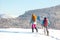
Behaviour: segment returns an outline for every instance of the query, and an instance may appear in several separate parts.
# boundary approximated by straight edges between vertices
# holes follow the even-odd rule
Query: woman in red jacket
[[[48,37],[49,33],[47,26],[48,28],[48,19],[45,17],[43,21],[44,30],[44,34],[47,34]]]

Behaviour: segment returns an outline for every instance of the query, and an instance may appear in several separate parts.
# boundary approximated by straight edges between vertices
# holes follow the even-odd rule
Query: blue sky
[[[53,6],[60,5],[60,0],[0,0],[0,14],[7,14],[15,17],[21,15],[25,13],[25,11],[37,9],[40,9],[49,7]]]

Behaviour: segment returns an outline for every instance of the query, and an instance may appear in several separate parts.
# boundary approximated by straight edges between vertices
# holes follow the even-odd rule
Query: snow
[[[39,32],[37,34],[36,31],[34,30],[36,32],[33,33],[32,34],[31,29],[27,29],[15,28],[8,28],[6,29],[0,29],[0,40],[60,40],[60,30],[49,29],[49,34],[50,32],[49,36],[44,35],[43,29],[39,29]]]

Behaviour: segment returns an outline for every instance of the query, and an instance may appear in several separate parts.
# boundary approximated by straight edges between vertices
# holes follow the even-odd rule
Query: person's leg
[[[33,29],[34,25],[33,23],[32,26],[32,32],[34,32],[34,27]]]
[[[36,28],[35,26],[36,32],[38,32],[37,26]]]
[[[46,28],[44,26],[44,33],[46,36]]]
[[[47,26],[46,28],[47,36],[49,36],[49,32]]]
[[[34,24],[34,28],[36,29],[36,32],[38,32],[38,30],[36,26],[36,24]]]
[[[32,34],[34,32],[34,28],[32,28]]]

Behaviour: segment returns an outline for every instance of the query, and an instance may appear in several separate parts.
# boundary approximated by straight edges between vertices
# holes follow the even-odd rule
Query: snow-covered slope
[[[43,29],[39,29],[39,31],[40,32],[36,33],[37,32],[31,33],[31,29],[26,29],[14,28],[9,28],[7,29],[0,29],[0,40],[60,40],[60,30],[49,29],[49,31],[50,35],[48,36],[44,35],[43,33]]]

